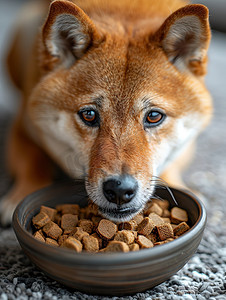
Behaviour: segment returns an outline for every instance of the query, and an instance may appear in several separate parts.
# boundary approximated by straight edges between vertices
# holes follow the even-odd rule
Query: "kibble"
[[[137,228],[137,222],[134,220],[129,220],[131,221],[127,221],[120,224],[119,224],[118,228],[119,226],[119,230],[124,230],[122,229],[127,230],[136,230]]]
[[[43,206],[41,206],[40,213],[42,213],[42,212],[48,215],[51,221],[54,221],[56,213],[57,213],[57,210],[49,207]]]
[[[108,240],[112,239],[116,233],[117,231],[117,225],[110,221],[106,219],[102,219],[99,224],[97,228],[97,232],[103,239]]]
[[[150,213],[148,216],[153,222],[155,226],[160,225],[164,223],[164,219],[160,217],[160,216],[155,213]]]
[[[43,231],[47,236],[56,240],[57,240],[62,233],[63,232],[61,228],[55,223],[51,221],[43,227]]]
[[[169,201],[162,199],[154,199],[156,198],[152,199],[152,203],[155,203],[159,206],[164,210],[168,210],[169,206]]]
[[[134,243],[130,245],[129,246],[130,251],[138,251],[140,248],[138,244],[136,243]]]
[[[84,237],[89,235],[88,233],[83,230],[84,229],[80,227],[76,227],[72,232],[71,230],[70,236],[72,236],[78,240],[81,241]]]
[[[181,235],[190,229],[189,225],[185,222],[181,222],[183,223],[178,224],[173,230],[175,236],[179,236]]]
[[[182,222],[187,222],[188,220],[188,216],[186,211],[185,210],[178,207],[173,207],[171,211],[171,219],[172,223],[177,224],[181,223]]]
[[[171,223],[171,222],[170,218],[164,217],[166,218],[162,218],[164,221],[164,223]]]
[[[46,238],[46,244],[52,245],[53,246],[58,247],[59,245],[57,241],[51,238]]]
[[[146,237],[142,235],[138,235],[137,242],[140,246],[142,248],[150,248],[154,246],[152,242]]]
[[[61,247],[71,249],[78,253],[84,251],[92,253],[115,252],[121,252],[138,251],[142,249],[155,247],[173,241],[190,229],[188,223],[188,217],[187,212],[183,209],[175,207],[170,210],[168,200],[153,199],[153,201],[147,204],[143,212],[136,215],[131,220],[120,223],[113,222],[102,217],[98,212],[97,205],[91,204],[85,208],[81,208],[76,204],[67,204],[57,205],[56,208],[50,208],[45,206],[41,206],[40,211],[37,215],[33,217],[32,222],[34,226],[34,237],[41,242],[45,243],[54,247]]]
[[[69,234],[74,228],[75,227],[77,226],[78,222],[78,215],[68,214],[64,214],[61,219],[61,228],[64,230],[64,234]]]
[[[56,208],[57,211],[62,213],[62,215],[65,214],[71,214],[78,215],[79,213],[79,209],[80,211],[79,205],[75,204],[65,204],[61,205],[57,205]]]
[[[83,230],[84,231],[88,233],[89,234],[91,234],[93,230],[93,226],[94,226],[92,221],[91,220],[83,219],[85,220],[80,220],[78,224],[78,226],[82,228]]]
[[[61,246],[64,247],[71,249],[72,249],[77,252],[81,252],[83,247],[82,243],[73,237],[71,236],[69,236],[63,243]]]
[[[115,236],[114,239],[114,240],[119,241],[125,242],[127,245],[128,243],[128,245],[133,243],[135,239],[133,232],[132,232],[128,230],[121,230],[123,231],[118,231]]]
[[[138,226],[140,224],[144,217],[142,214],[136,214],[138,215],[134,216],[132,220],[134,220],[137,224]]]
[[[161,216],[163,212],[163,210],[157,203],[153,203],[149,208],[146,213],[148,214],[152,213],[156,213],[157,215]]]
[[[99,245],[99,249],[101,249],[103,244],[103,242],[100,236],[99,236],[96,232],[91,235],[91,236],[95,237],[98,241]]]
[[[162,214],[162,218],[170,218],[171,214],[169,210],[168,209],[164,209]]]
[[[37,230],[34,234],[34,237],[38,240],[42,242],[45,242],[45,239],[43,234],[41,230],[38,231]]]
[[[155,226],[154,222],[148,217],[145,217],[140,224],[139,224],[137,228],[137,232],[142,235],[149,235],[154,228]]]
[[[33,217],[32,221],[34,225],[37,229],[39,229],[43,227],[51,221],[49,217],[46,213],[42,212],[41,212],[38,214],[34,217]]]
[[[171,224],[167,223],[159,225],[157,227],[158,234],[161,241],[163,241],[169,238],[173,238],[174,236],[173,228],[172,228]]]
[[[106,248],[105,247],[105,252],[129,252],[129,248],[127,244],[123,242],[119,241],[110,241]]]
[[[159,241],[159,237],[157,233],[158,232],[151,232],[147,237],[148,239],[152,241],[153,245],[154,244]]]
[[[68,237],[68,235],[65,234],[61,235],[58,239],[58,244],[61,246]]]
[[[173,238],[169,238],[167,239],[162,241],[156,242],[155,241],[154,246],[161,245],[169,242],[175,240]]]
[[[92,236],[85,236],[82,241],[84,247],[84,251],[85,250],[89,252],[97,252],[99,249],[99,244],[98,239]]]

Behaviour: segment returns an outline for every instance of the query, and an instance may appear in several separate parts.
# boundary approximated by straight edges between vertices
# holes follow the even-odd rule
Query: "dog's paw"
[[[13,213],[18,203],[11,200],[7,193],[0,201],[0,224],[5,227],[10,225],[12,221],[12,219]]]
[[[12,221],[12,217],[15,209],[19,203],[24,197],[26,195],[25,191],[24,186],[23,184],[16,184],[12,186],[12,187],[8,192],[7,194],[2,197],[2,199],[0,199],[0,223],[2,226],[6,226],[10,225]]]
[[[36,182],[25,180],[20,180],[22,181],[18,182],[12,186],[11,190],[1,199],[0,200],[0,223],[2,226],[6,226],[10,225],[12,221],[12,217],[15,209],[22,199],[23,199],[29,194],[43,187],[48,185],[48,182],[42,183],[44,182]]]

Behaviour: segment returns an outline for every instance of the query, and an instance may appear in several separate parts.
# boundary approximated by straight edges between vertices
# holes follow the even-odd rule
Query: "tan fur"
[[[209,122],[212,110],[210,96],[204,85],[203,78],[206,72],[207,50],[210,39],[207,9],[201,5],[184,6],[187,2],[178,0],[156,1],[152,0],[132,1],[77,0],[79,1],[54,1],[40,34],[35,26],[30,25],[34,38],[33,44],[21,43],[21,37],[30,20],[23,19],[9,55],[9,69],[16,84],[23,92],[23,105],[11,134],[9,164],[16,179],[14,190],[18,197],[10,196],[3,202],[16,204],[26,194],[52,181],[51,163],[45,162],[47,158],[43,150],[65,170],[70,176],[86,178],[88,191],[92,199],[101,198],[99,205],[106,205],[100,193],[100,187],[104,179],[116,174],[130,174],[139,181],[139,204],[143,206],[154,190],[150,184],[152,177],[161,175],[175,186],[182,184],[180,176],[182,165],[180,161],[185,161],[184,156],[188,157],[186,150],[193,142],[197,135]],[[166,120],[158,127],[146,130],[143,125],[144,113],[153,107],[160,109],[167,114]],[[100,128],[91,128],[85,125],[78,116],[78,111],[85,107],[95,108],[101,116]],[[16,49],[24,47],[32,49],[23,62],[23,66],[15,67],[20,59]],[[59,28],[70,28],[75,33],[65,41],[65,31],[59,36]],[[46,15],[46,1],[44,1],[37,14],[37,20]],[[173,32],[178,29],[177,22],[184,31],[179,33],[185,36],[183,43]],[[22,180],[23,192],[19,193],[16,188]],[[194,26],[188,26],[191,19]],[[72,53],[71,45],[75,46]]]

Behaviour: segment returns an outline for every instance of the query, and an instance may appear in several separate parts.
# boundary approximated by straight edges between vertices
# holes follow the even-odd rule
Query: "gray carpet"
[[[214,33],[210,53],[209,74],[207,78],[207,84],[214,98],[215,113],[212,123],[199,139],[196,157],[185,175],[185,180],[190,188],[200,191],[207,198],[206,205],[208,212],[208,222],[203,239],[196,253],[185,267],[167,281],[151,290],[131,296],[123,297],[106,297],[86,295],[69,289],[48,278],[31,263],[22,251],[11,228],[6,229],[0,228],[0,300],[48,299],[54,300],[61,299],[87,299],[96,300],[119,299],[160,300],[169,299],[176,300],[183,299],[188,300],[193,299],[204,300],[208,299],[215,300],[221,300],[226,299],[226,188],[226,123],[225,119],[226,111],[226,77],[225,73],[226,67],[226,35]],[[0,106],[0,196],[4,194],[10,185],[10,179],[7,175],[4,165],[3,146],[11,117],[7,110]],[[1,91],[1,97],[8,91]]]

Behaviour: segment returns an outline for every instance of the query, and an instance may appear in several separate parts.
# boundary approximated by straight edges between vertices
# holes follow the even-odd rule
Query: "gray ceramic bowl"
[[[169,243],[152,248],[128,253],[107,254],[107,253],[92,254],[84,253],[75,253],[71,250],[60,248],[55,248],[40,242],[31,236],[32,231],[31,220],[34,215],[38,213],[41,205],[53,207],[61,203],[77,203],[82,206],[86,206],[87,198],[83,185],[78,182],[70,182],[51,186],[36,192],[30,195],[23,200],[16,209],[13,218],[13,226],[17,237],[24,251],[33,263],[49,276],[54,279],[68,286],[87,293],[111,295],[122,295],[140,292],[153,287],[161,283],[181,269],[194,253],[199,245],[204,229],[206,221],[206,215],[205,208],[195,196],[189,193],[174,189],[171,189],[180,207],[187,210],[191,227],[189,231],[177,239]],[[163,189],[157,189],[156,191],[159,196],[170,201],[173,206],[175,206],[168,192]]]

